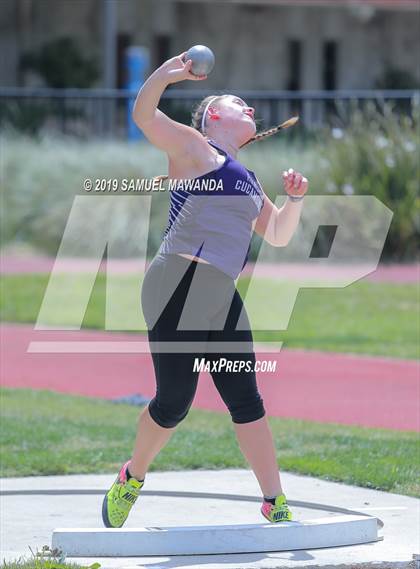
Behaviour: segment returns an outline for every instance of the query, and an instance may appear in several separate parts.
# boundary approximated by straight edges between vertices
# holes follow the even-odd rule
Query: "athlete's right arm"
[[[133,109],[133,120],[152,144],[165,151],[170,156],[177,156],[187,153],[198,141],[204,142],[202,135],[195,129],[171,119],[157,108],[161,95],[168,85],[184,80],[203,80],[208,76],[196,76],[191,73],[191,59],[184,63],[182,59],[184,52],[178,56],[170,59],[152,73],[143,85],[138,94]]]

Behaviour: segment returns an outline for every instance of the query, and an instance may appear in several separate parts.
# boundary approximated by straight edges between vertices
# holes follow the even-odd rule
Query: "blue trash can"
[[[148,48],[139,46],[129,46],[125,52],[126,76],[126,89],[137,93],[145,81],[149,65],[149,52]],[[132,111],[134,104],[136,95],[127,99],[127,128],[128,140],[133,141],[137,141],[144,138],[142,131],[138,128],[132,119]]]

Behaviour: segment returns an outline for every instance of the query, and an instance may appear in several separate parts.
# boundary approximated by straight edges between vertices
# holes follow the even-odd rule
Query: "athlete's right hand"
[[[198,81],[206,79],[208,75],[197,76],[191,73],[192,60],[183,61],[183,57],[186,53],[185,51],[179,55],[168,60],[158,68],[159,75],[165,78],[168,84],[176,83],[185,80],[189,80]]]

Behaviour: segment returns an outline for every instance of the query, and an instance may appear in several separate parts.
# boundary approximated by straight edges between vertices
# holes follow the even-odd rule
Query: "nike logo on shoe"
[[[128,492],[127,492],[121,497],[132,503],[134,503],[135,502],[137,497],[134,495]]]
[[[277,512],[273,514],[273,518],[275,521],[282,520],[287,520],[287,514],[288,513],[280,511],[282,512]]]

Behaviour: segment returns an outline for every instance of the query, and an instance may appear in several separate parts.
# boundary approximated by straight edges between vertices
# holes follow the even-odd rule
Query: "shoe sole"
[[[107,494],[106,494],[103,500],[102,507],[102,519],[105,526],[105,527],[110,528],[115,528],[115,526],[112,526],[109,520],[107,506]]]

